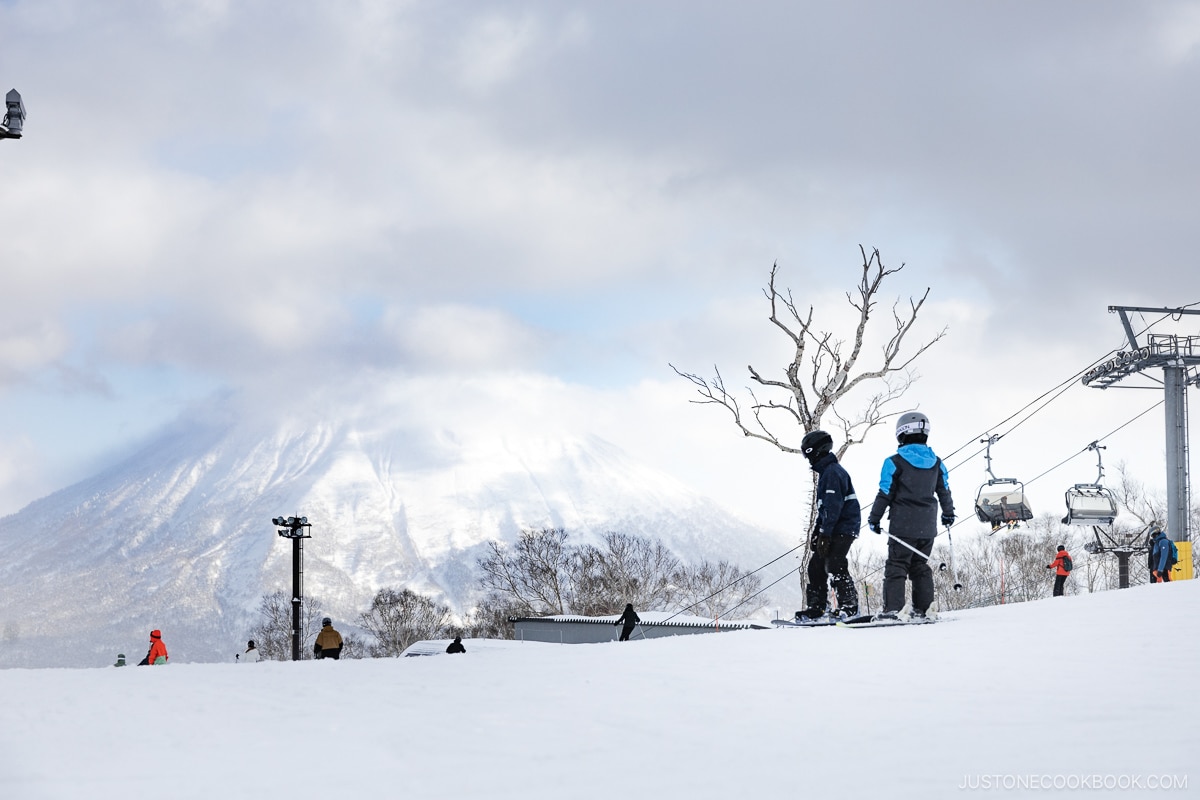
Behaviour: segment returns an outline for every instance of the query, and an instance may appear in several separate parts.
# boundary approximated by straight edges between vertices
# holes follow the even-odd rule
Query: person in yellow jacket
[[[314,645],[314,656],[319,659],[328,658],[339,660],[343,642],[341,635],[332,626],[332,620],[326,616],[322,621],[322,629],[316,638]]]

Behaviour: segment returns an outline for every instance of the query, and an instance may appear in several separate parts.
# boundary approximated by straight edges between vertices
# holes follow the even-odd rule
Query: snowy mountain
[[[461,613],[478,595],[476,563],[490,539],[512,541],[523,527],[562,526],[580,543],[613,530],[660,539],[686,560],[723,559],[754,568],[795,546],[785,535],[745,525],[674,479],[641,466],[604,441],[549,429],[543,436],[507,435],[498,427],[402,422],[369,404],[338,414],[240,415],[213,412],[176,424],[112,469],[49,496],[0,521],[0,627],[4,638],[0,666],[93,665],[108,663],[116,652],[136,653],[153,627],[169,632],[173,655],[188,661],[220,660],[255,624],[262,594],[291,587],[292,545],[276,535],[273,516],[306,515],[313,526],[305,547],[305,592],[320,599],[326,612],[344,621],[356,619],[378,587],[406,587],[438,598]]]

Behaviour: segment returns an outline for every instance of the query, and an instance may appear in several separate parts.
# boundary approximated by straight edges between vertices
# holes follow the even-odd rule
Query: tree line
[[[509,618],[563,614],[601,616],[619,613],[630,602],[638,609],[684,613],[717,619],[735,609],[738,616],[749,616],[766,606],[769,599],[760,594],[761,580],[726,560],[686,563],[659,541],[617,532],[606,533],[598,545],[573,543],[565,528],[524,529],[512,545],[489,541],[486,555],[477,561],[483,599],[461,619],[446,605],[406,588],[380,588],[354,622],[367,636],[344,632],[342,658],[396,657],[416,641],[454,637],[512,639],[515,632]],[[261,598],[258,624],[252,632],[261,657],[273,660],[290,660],[292,643],[292,609],[290,592],[276,591]],[[312,658],[311,647],[324,615],[320,598],[306,596],[301,603],[301,659]]]

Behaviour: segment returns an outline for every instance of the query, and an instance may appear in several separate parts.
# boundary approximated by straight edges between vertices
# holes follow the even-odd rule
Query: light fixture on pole
[[[293,545],[292,650],[292,661],[300,661],[300,649],[301,607],[303,595],[303,540],[312,536],[305,530],[311,527],[306,517],[300,516],[278,517],[272,519],[273,524],[277,526],[279,536],[291,540]]]
[[[6,109],[2,124],[0,124],[0,139],[7,138],[20,139],[23,134],[23,125],[26,115],[25,109],[19,92],[15,88],[6,93]]]

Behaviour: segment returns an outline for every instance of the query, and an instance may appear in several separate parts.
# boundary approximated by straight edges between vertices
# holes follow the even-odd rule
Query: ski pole
[[[946,530],[949,548],[950,567],[953,584],[953,589],[956,591],[962,591],[962,584],[958,581],[955,568],[954,569],[953,544],[950,526],[946,526]]]
[[[894,541],[931,563],[931,555],[927,555],[907,542],[893,535],[889,532],[883,531],[888,538]],[[952,538],[950,538],[949,529],[947,529],[947,534],[950,545],[950,556],[951,564],[950,568],[953,584],[954,591],[961,591],[962,586],[958,581],[953,568],[953,551]],[[938,571],[942,572],[947,571],[947,564],[941,561],[938,565]]]
[[[889,532],[883,531],[886,536],[893,541],[899,544],[931,563],[931,556],[924,553],[907,542],[893,535]],[[947,571],[947,565],[943,562],[938,564],[938,571]]]

